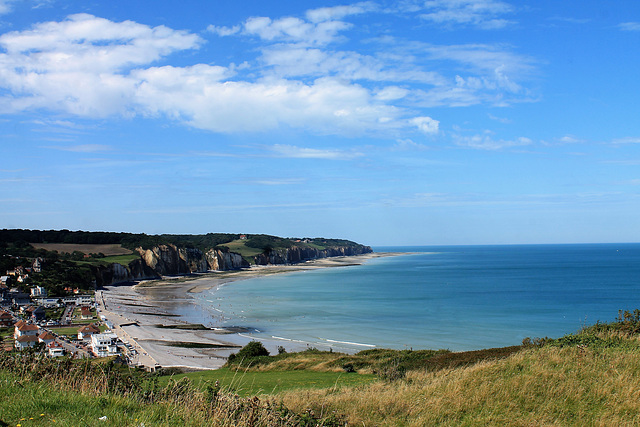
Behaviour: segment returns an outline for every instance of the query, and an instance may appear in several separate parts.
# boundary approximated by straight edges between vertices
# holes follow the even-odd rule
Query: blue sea
[[[364,265],[323,269],[270,276],[235,282],[194,295],[199,310],[193,311],[191,320],[211,326],[238,326],[250,329],[246,335],[252,338],[324,349],[331,348],[343,351],[356,351],[369,348],[470,350],[520,344],[525,337],[558,337],[599,321],[614,321],[619,311],[640,308],[640,244],[577,244],[566,245],[375,247],[375,252],[404,252],[404,255],[372,259]]]

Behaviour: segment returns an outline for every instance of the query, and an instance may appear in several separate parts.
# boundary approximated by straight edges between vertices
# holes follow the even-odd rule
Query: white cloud
[[[268,17],[253,17],[246,20],[243,24],[243,34],[257,36],[266,41],[282,41],[313,45],[325,45],[335,40],[340,32],[351,27],[351,24],[341,21],[336,21],[308,22],[296,17],[286,17],[274,20]]]
[[[212,25],[207,26],[207,31],[211,32],[218,35],[219,36],[223,37],[233,35],[239,33],[241,29],[242,28],[238,25],[231,27],[224,27]]]
[[[377,9],[377,5],[372,2],[361,2],[352,5],[328,7],[313,9],[306,12],[306,16],[310,21],[315,23],[341,19],[348,16],[360,14]]]
[[[624,23],[620,23],[618,26],[619,29],[625,31],[640,31],[640,22],[626,22]]]
[[[118,23],[86,14],[70,15],[67,20],[60,22],[49,22],[36,25],[31,30],[7,33],[0,36],[0,46],[7,52],[0,54],[0,87],[11,92],[11,96],[0,97],[0,111],[11,112],[32,108],[43,108],[63,111],[82,116],[99,117],[121,113],[129,107],[136,83],[125,74],[128,68],[153,62],[175,51],[198,47],[200,41],[199,37],[182,31],[175,31],[163,26],[153,28],[129,21]]]
[[[410,123],[414,125],[423,133],[430,135],[437,134],[439,130],[439,121],[433,119],[429,117],[416,117],[412,119],[411,118]]]
[[[640,137],[624,137],[626,138],[622,138],[614,139],[612,142],[615,144],[640,144]]]
[[[308,76],[317,77],[330,75],[350,80],[391,81],[398,82],[417,82],[431,84],[442,84],[445,80],[437,73],[417,69],[414,64],[404,64],[400,61],[390,62],[372,56],[346,51],[329,51],[316,48],[308,48],[295,45],[278,45],[264,49],[261,59],[265,66],[269,67],[275,75],[282,77],[303,77]]]
[[[339,150],[313,149],[287,145],[277,144],[268,148],[280,157],[314,159],[339,160],[348,160],[362,156],[362,153]]]
[[[499,150],[499,149],[529,145],[533,143],[531,139],[524,137],[520,137],[513,140],[496,140],[488,133],[480,135],[466,136],[455,135],[453,139],[457,145],[478,149],[491,150]]]
[[[513,12],[513,7],[505,2],[494,0],[429,0],[424,2],[423,6],[426,12],[420,15],[421,18],[437,24],[450,25],[468,25],[477,27],[483,29],[496,29],[506,27],[514,22],[498,17],[501,15]]]

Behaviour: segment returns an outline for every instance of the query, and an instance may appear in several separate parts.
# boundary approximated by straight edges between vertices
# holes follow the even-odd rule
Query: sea
[[[374,247],[374,252],[394,252],[402,255],[371,259],[363,265],[330,268],[274,275],[229,283],[194,295],[195,310],[190,310],[191,321],[214,327],[237,327],[245,337],[283,345],[353,352],[373,348],[412,349],[445,349],[460,351],[517,345],[526,337],[559,337],[595,323],[615,320],[619,311],[640,308],[640,244],[569,244],[555,245]]]

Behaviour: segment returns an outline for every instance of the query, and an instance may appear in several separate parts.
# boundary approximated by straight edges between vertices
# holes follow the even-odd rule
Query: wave
[[[376,345],[370,344],[358,343],[354,342],[340,341],[322,338],[318,338],[321,340],[328,342],[342,344],[360,346],[372,348],[376,348]]]

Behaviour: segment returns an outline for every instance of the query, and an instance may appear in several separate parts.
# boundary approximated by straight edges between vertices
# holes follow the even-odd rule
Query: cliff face
[[[94,272],[98,286],[135,280],[155,279],[168,275],[181,275],[215,270],[220,271],[234,270],[249,267],[250,263],[239,254],[225,249],[211,249],[206,252],[193,248],[178,248],[173,245],[159,245],[147,250],[140,248],[136,249],[141,257],[125,266],[118,264],[112,264],[108,266],[94,267]],[[369,246],[348,246],[330,247],[323,250],[305,247],[293,247],[286,249],[272,250],[254,257],[253,260],[255,265],[271,265],[294,264],[309,260],[329,257],[358,255],[373,252]]]

